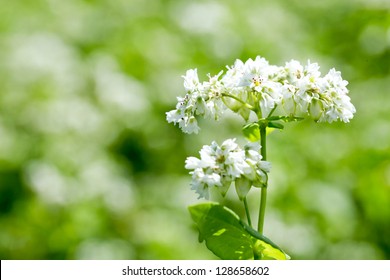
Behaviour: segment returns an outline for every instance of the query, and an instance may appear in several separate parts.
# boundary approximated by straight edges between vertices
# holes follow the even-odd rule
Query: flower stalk
[[[263,235],[267,199],[268,175],[270,171],[270,164],[267,160],[267,128],[284,129],[284,123],[310,118],[317,122],[350,121],[356,111],[348,96],[347,81],[343,80],[339,71],[332,69],[323,77],[320,72],[318,64],[309,62],[305,65],[301,65],[298,61],[292,60],[281,66],[270,65],[267,60],[259,56],[254,60],[250,59],[245,62],[237,59],[233,66],[228,66],[225,75],[222,71],[214,76],[208,75],[208,80],[200,83],[196,69],[189,69],[184,77],[185,97],[178,97],[178,102],[175,109],[166,113],[167,122],[178,124],[184,133],[198,133],[200,129],[197,120],[199,116],[216,120],[220,118],[227,109],[244,118],[245,124],[241,130],[249,142],[241,148],[235,138],[226,140],[220,145],[214,141],[209,145],[204,145],[200,152],[200,158],[188,157],[185,163],[185,167],[192,176],[191,187],[201,198],[209,199],[209,192],[210,188],[217,188],[224,197],[233,183],[239,199],[243,202],[249,227],[245,224],[245,229],[264,242]],[[260,198],[257,231],[253,229],[247,199],[247,195],[252,187],[260,188]],[[215,232],[213,236],[219,236],[227,230],[223,227],[221,231]],[[250,121],[257,116],[257,122]],[[261,242],[255,246],[263,246]],[[264,252],[260,249],[260,257]],[[239,253],[242,249],[233,251]]]
[[[243,200],[244,204],[245,211],[248,223],[249,226],[252,227],[252,225],[250,213],[247,201],[247,200],[246,196]]]
[[[223,93],[222,96],[225,97],[231,98],[237,101],[250,110],[254,110],[255,108],[249,104],[237,97],[231,94],[225,93]]]
[[[261,187],[260,198],[259,216],[258,219],[258,232],[263,235],[264,223],[265,216],[265,212],[267,197],[268,177],[267,180],[263,186]],[[263,122],[260,126],[260,131],[261,151],[261,155],[264,161],[267,157],[266,148],[266,126]]]

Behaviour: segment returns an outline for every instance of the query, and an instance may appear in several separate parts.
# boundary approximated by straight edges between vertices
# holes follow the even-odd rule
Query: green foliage
[[[268,123],[268,127],[272,128],[283,129],[284,127],[284,125],[279,122],[274,121],[271,121]]]
[[[245,125],[242,130],[244,135],[249,141],[254,142],[258,142],[260,139],[260,133],[259,124],[257,123],[250,123],[246,125]]]
[[[290,258],[280,248],[267,238],[252,229],[242,221],[239,218],[233,211],[221,205],[211,202],[194,205],[189,207],[190,214],[197,226],[199,231],[199,242],[205,241],[207,247],[216,255],[222,259],[237,259],[241,260],[258,259],[265,259],[284,260]]]
[[[279,121],[288,122],[302,121],[305,118],[292,116],[291,117],[287,116],[272,116],[262,120],[258,123],[257,122],[251,123],[249,123],[243,126],[242,130],[244,137],[248,140],[252,142],[258,142],[260,139],[260,124],[263,123],[267,127],[267,131],[271,132],[274,128],[278,129],[283,130],[285,126]]]

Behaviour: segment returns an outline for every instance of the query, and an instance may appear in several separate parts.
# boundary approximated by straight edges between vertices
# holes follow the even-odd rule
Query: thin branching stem
[[[251,110],[254,110],[254,107],[251,105],[245,102],[239,98],[233,95],[226,93],[222,93],[223,98],[224,97],[228,97],[234,99],[239,102],[243,104],[246,107]]]
[[[274,107],[270,112],[267,117],[267,118],[271,117],[275,110],[276,110],[277,106],[276,104]]]
[[[245,208],[246,216],[247,216],[248,224],[251,228],[252,226],[251,220],[250,213],[246,197],[243,200]]]

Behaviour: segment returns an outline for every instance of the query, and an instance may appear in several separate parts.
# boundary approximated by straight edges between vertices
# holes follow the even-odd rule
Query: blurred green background
[[[265,234],[275,241],[294,259],[390,259],[390,3],[385,0],[357,1],[329,0],[321,1],[299,0],[258,1],[240,0],[191,1],[179,0],[69,0],[1,1],[0,18],[0,259],[216,259],[205,247],[197,242],[197,233],[189,217],[187,206],[197,202],[197,195],[189,189],[190,177],[184,167],[185,157],[197,154],[203,144],[235,137],[243,142],[240,132],[243,121],[229,114],[217,123],[202,120],[200,135],[186,135],[165,120],[165,112],[175,108],[176,96],[184,94],[182,76],[188,68],[197,68],[202,80],[208,73],[215,74],[238,58],[245,60],[261,55],[273,64],[282,65],[290,59],[319,62],[323,75],[334,66],[349,82],[350,96],[358,111],[351,123],[318,124],[308,121],[287,125],[285,131],[272,133],[268,139],[268,159],[272,164],[265,227]],[[258,193],[254,192],[249,201],[256,216]],[[241,206],[234,203],[230,195],[226,204],[239,211]]]

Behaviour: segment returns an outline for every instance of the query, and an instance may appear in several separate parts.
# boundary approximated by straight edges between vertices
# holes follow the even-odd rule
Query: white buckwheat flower
[[[196,94],[192,95],[188,94],[183,98],[179,97],[177,98],[178,102],[175,110],[172,110],[166,113],[166,118],[169,123],[173,122],[174,123],[179,125],[183,132],[188,133],[198,133],[199,127],[196,119],[194,115],[196,108]]]
[[[340,73],[333,68],[322,78],[318,64],[308,61],[306,66],[295,60],[291,60],[282,67],[272,65],[264,58],[257,56],[254,60],[250,59],[244,62],[237,59],[233,66],[228,66],[225,74],[220,73],[214,76],[208,75],[208,80],[204,82],[199,81],[196,69],[188,70],[183,78],[186,95],[178,98],[176,109],[166,113],[167,121],[178,125],[186,133],[198,133],[199,129],[196,117],[201,116],[218,120],[226,108],[242,116],[246,122],[253,111],[259,119],[267,118],[274,114],[283,117],[303,118],[309,117],[319,122],[331,122],[339,120],[347,123],[352,118],[356,110],[349,98],[347,86],[348,82],[342,79]]]
[[[220,147],[214,140],[210,146],[204,145],[200,152],[200,159],[193,157],[188,157],[185,163],[185,168],[191,170],[190,174],[192,175],[191,189],[195,190],[195,192],[199,194],[199,198],[209,198],[209,188],[217,187],[223,196],[225,195],[232,182],[239,178],[244,178],[252,182],[260,181],[266,177],[265,172],[269,172],[269,163],[261,160],[261,156],[253,146],[246,146],[244,150],[238,146],[235,139],[226,139]]]
[[[179,124],[179,127],[186,133],[198,133],[200,129],[197,122],[196,115],[212,118],[217,120],[223,112],[225,108],[221,98],[221,92],[224,90],[219,78],[222,72],[212,78],[209,74],[209,81],[201,83],[198,81],[197,69],[187,71],[185,76],[183,76],[184,80],[184,86],[187,92],[186,96],[177,98],[178,102],[175,110],[172,110],[166,113],[166,118],[169,123]]]
[[[349,122],[349,120],[353,118],[353,114],[357,111],[354,106],[350,101],[350,97],[346,94],[348,94],[348,90],[346,87],[348,82],[342,79],[340,72],[335,70],[336,69],[331,69],[328,73],[323,79],[325,84],[323,89],[324,95],[324,113],[318,121],[325,121],[332,122],[338,119],[342,120],[344,122]]]
[[[188,69],[185,76],[181,76],[184,78],[184,86],[187,92],[191,93],[198,89],[199,84],[199,80],[197,72],[197,69],[190,69],[189,71]]]

